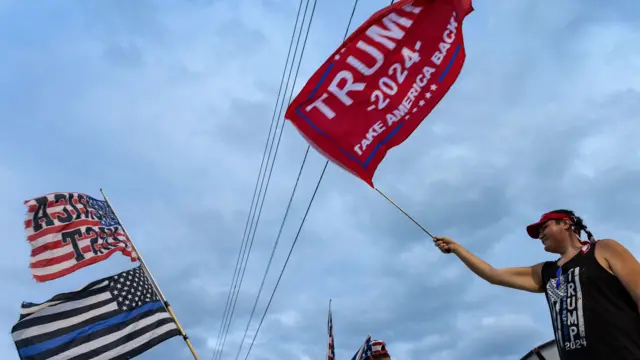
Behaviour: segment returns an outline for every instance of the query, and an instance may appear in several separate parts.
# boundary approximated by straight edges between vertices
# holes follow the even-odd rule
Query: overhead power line
[[[245,228],[242,242],[239,250],[234,272],[223,314],[221,325],[217,338],[214,352],[212,359],[220,357],[224,346],[222,344],[226,338],[233,314],[232,303],[234,309],[239,289],[239,285],[237,281],[240,274],[240,269],[242,262],[245,262],[244,267],[246,270],[245,253],[248,260],[247,247],[248,235],[251,230],[250,225],[255,217],[254,204],[257,205],[257,200],[260,196],[265,177],[262,170],[266,158],[268,163],[267,148],[269,148],[270,141],[273,149],[273,141],[271,141],[271,133],[274,129],[273,136],[274,140],[277,129],[276,113],[278,112],[278,105],[287,71],[289,61],[301,10],[302,8],[303,0],[300,0],[296,17],[291,37],[287,56],[273,113],[267,139],[265,146],[258,176],[254,190]],[[289,77],[293,68],[293,60],[292,62]],[[260,193],[257,192],[260,186]],[[299,30],[302,31],[302,25]],[[259,180],[262,176],[262,181]],[[282,100],[284,101],[284,95]]]
[[[321,174],[316,184],[315,188],[297,232],[289,251],[289,252],[281,270],[277,281],[271,294],[270,298],[264,311],[245,358],[247,360],[249,356],[271,304],[278,287],[296,244],[312,204],[314,200],[327,168],[329,160],[326,160]],[[343,41],[345,40],[349,32],[349,29],[355,13],[356,8],[359,0],[355,0],[351,14],[344,34]],[[301,165],[300,172],[301,172],[307,158],[307,154],[305,152],[305,157]],[[287,220],[288,210],[283,218],[282,225]],[[296,186],[292,192],[291,199],[292,199],[297,186],[297,181]],[[308,152],[310,148],[309,144],[306,151]]]
[[[239,357],[254,314],[267,276],[276,250],[287,218],[289,213],[290,208],[297,189],[303,168],[305,164],[310,149],[308,146],[299,170],[298,175],[287,206],[275,241],[272,250],[267,266],[264,273],[258,293],[256,296],[252,310],[246,326],[245,331],[238,349],[235,360],[237,360]],[[308,37],[315,12],[317,0],[314,0],[314,4],[311,13],[301,52],[300,59],[296,71],[293,84],[291,88],[291,92],[288,103],[289,105],[291,103],[304,52],[307,43]],[[283,120],[280,131],[279,144],[285,122],[283,118]]]

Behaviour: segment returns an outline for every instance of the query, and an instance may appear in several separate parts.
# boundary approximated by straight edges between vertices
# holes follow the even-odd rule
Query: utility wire
[[[278,232],[268,263],[263,276],[259,290],[257,295],[248,321],[235,359],[238,359],[251,323],[253,317],[267,276],[285,224],[294,197],[298,186],[300,177],[308,155],[310,148],[308,145],[293,189]],[[291,92],[288,103],[290,104],[292,100],[295,87],[300,69],[300,67],[306,46],[317,3],[317,0],[314,0],[314,4],[311,13],[301,52],[300,59],[296,71],[293,84],[291,88]],[[283,128],[286,121],[283,120],[280,130],[280,136],[277,143],[279,143],[283,133]],[[276,148],[276,157],[277,155],[277,147]]]
[[[245,358],[247,360],[249,356],[267,313],[280,282],[299,237],[301,231],[317,192],[323,178],[328,165],[329,160],[326,160],[321,174],[319,178],[312,196],[310,200],[298,230],[285,261],[266,307],[264,311]],[[345,31],[343,42],[346,38],[359,0],[355,0],[351,15]],[[307,147],[307,153],[310,148],[310,144]],[[304,159],[301,168],[304,166]],[[286,215],[284,221],[286,219]],[[305,159],[306,161],[306,154]]]
[[[252,218],[252,223],[249,231],[251,234],[251,228],[253,228],[253,233],[251,236],[251,241],[249,245],[249,250],[247,253],[247,259],[242,270],[242,274],[239,282],[237,286],[237,290],[232,305],[226,330],[224,330],[224,334],[221,347],[219,346],[218,358],[220,358],[224,349],[226,342],[227,337],[233,318],[233,316],[238,299],[238,294],[241,288],[249,258],[255,237],[256,232],[266,197],[266,193],[270,182],[273,169],[277,155],[280,145],[280,140],[282,137],[282,128],[284,125],[284,119],[282,125],[280,128],[280,134],[276,148],[273,160],[269,169],[269,173],[264,191],[265,195],[263,197],[259,208],[257,217],[255,221],[255,227]],[[300,44],[301,35],[300,35],[297,42],[296,47],[294,51],[294,59],[297,52]],[[306,15],[309,5],[308,1],[303,17],[303,24],[300,28],[300,34],[304,25],[304,19]],[[285,88],[285,92],[289,85],[289,81],[291,80],[291,72],[290,70]],[[258,199],[263,190],[264,178],[263,176],[262,182],[258,196]],[[269,150],[269,154],[266,158],[271,158],[271,153],[273,150],[273,141]],[[284,100],[280,109],[280,113],[282,113],[282,107],[284,104]],[[300,67],[298,64],[298,69]],[[306,46],[306,39],[305,44]]]
[[[273,159],[270,166],[266,184],[264,188],[264,194],[261,201],[255,222],[250,228],[249,232],[251,232],[251,228],[253,228],[253,233],[251,236],[251,240],[248,248],[247,259],[244,264],[238,287],[230,314],[227,328],[224,335],[223,341],[219,355],[220,358],[225,345],[227,336],[230,328],[238,298],[239,293],[244,277],[250,254],[254,241],[257,228],[261,215],[266,195],[270,182],[273,169],[279,148],[282,135],[282,130],[285,121],[284,118],[280,127],[280,132]],[[308,0],[302,19],[303,19],[303,23],[300,28],[300,34],[298,38],[294,52],[294,60],[300,43],[302,30],[304,26],[304,21],[308,8],[309,3]],[[286,85],[285,86],[285,94],[290,82],[293,66],[289,73]],[[270,159],[273,149],[274,142],[272,142],[269,151],[268,159],[269,157]],[[281,104],[280,111],[277,119],[280,118],[284,104],[284,100]],[[258,196],[259,198],[263,191],[262,184]],[[265,179],[263,176],[263,184]]]
[[[283,85],[292,48],[299,19],[300,12],[302,7],[303,0],[300,0],[296,17],[292,33],[286,60],[274,109],[267,139],[258,175],[254,189],[253,197],[246,223],[243,238],[239,252],[233,276],[223,314],[223,318],[217,339],[214,353],[212,359],[218,354],[222,352],[219,347],[226,321],[229,314],[229,307],[231,303],[231,296],[234,290],[234,282],[236,282],[236,276],[238,273],[241,255],[241,253],[244,258],[243,249],[246,251],[246,239],[248,232],[247,233],[251,217],[251,213],[256,201],[256,194],[262,171],[267,150],[271,136],[271,130],[273,129],[276,122],[276,115],[279,99],[282,92],[282,85]],[[291,70],[293,67],[293,61],[292,63]]]
[[[326,161],[323,170],[319,179],[316,185],[314,192],[306,210],[303,218],[295,238],[279,276],[266,308],[261,319],[246,356],[244,360],[247,360],[262,325],[267,312],[270,306],[276,291],[287,265],[293,250],[297,242],[300,233],[318,189],[327,167],[329,161]]]
[[[275,150],[274,156],[270,166],[265,188],[261,185],[258,197],[262,194],[263,195],[255,221],[250,228],[249,232],[253,231],[249,245],[249,250],[247,254],[247,260],[245,261],[237,290],[230,314],[227,328],[225,332],[220,352],[218,358],[220,358],[226,342],[226,340],[233,317],[240,289],[242,285],[251,250],[253,245],[257,228],[261,215],[266,196],[267,190],[269,186],[275,161],[277,157],[285,121],[283,118],[280,128],[280,132]],[[309,0],[308,0],[305,9],[303,16],[303,22],[300,28],[300,34],[298,38],[294,52],[294,60],[300,44],[301,35],[304,25],[304,21],[308,10]],[[285,93],[288,88],[293,68],[293,64],[289,73],[285,87]],[[284,99],[283,99],[277,119],[280,118],[284,104]],[[271,158],[274,142],[272,142],[269,151],[268,158]],[[264,184],[265,177],[263,177],[263,184]]]
[[[309,148],[308,147],[303,160],[303,166],[300,167],[300,170],[286,209],[284,217],[282,222],[271,253],[263,278],[255,301],[248,321],[239,347],[236,355],[235,360],[238,360],[246,337],[249,329],[250,324],[256,309],[257,305],[259,299],[264,286],[265,281],[268,273],[277,247],[282,233],[285,222],[284,220],[288,215],[299,181],[303,168],[305,162],[309,152]]]

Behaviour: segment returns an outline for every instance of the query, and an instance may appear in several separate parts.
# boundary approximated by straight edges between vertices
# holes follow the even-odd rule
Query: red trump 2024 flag
[[[378,11],[353,32],[312,76],[288,108],[285,117],[293,124],[312,146],[329,159],[373,186],[372,177],[388,150],[405,141],[444,96],[458,77],[466,58],[461,27],[465,17],[473,11],[471,0],[403,0]]]

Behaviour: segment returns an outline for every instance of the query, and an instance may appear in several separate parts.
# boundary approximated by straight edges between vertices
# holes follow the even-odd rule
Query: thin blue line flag
[[[138,267],[92,282],[78,291],[59,294],[44,303],[38,304],[23,301],[19,321],[12,327],[12,336],[21,360],[121,360],[130,359],[173,337],[181,335],[174,321],[167,311],[142,268]]]

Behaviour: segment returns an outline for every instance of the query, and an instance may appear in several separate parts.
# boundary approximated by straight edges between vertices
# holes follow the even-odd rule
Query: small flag
[[[25,201],[27,209],[25,224],[27,240],[31,247],[30,267],[34,278],[37,282],[44,282],[65,276],[87,266],[103,261],[115,253],[120,252],[135,262],[137,258],[131,243],[110,207],[106,202],[81,193],[63,193],[57,192]]]
[[[351,360],[366,360],[372,358],[372,357],[384,359],[390,359],[388,351],[387,351],[385,342],[380,340],[371,340],[371,336],[369,334],[364,343],[360,348],[357,353],[353,356]]]
[[[329,308],[328,325],[328,330],[329,340],[328,347],[327,360],[335,360],[335,348],[333,332],[333,328],[332,317],[331,308]]]
[[[373,350],[371,344],[371,337],[372,336],[368,335],[364,343],[352,358],[351,360],[365,360],[370,356],[372,355]]]
[[[122,360],[129,359],[142,353],[170,338],[181,335],[173,319],[166,310],[142,268],[138,267],[130,270],[92,282],[78,291],[59,294],[44,303],[38,304],[24,302],[19,320],[12,328],[12,336],[21,360],[61,360],[65,359],[84,360]]]

